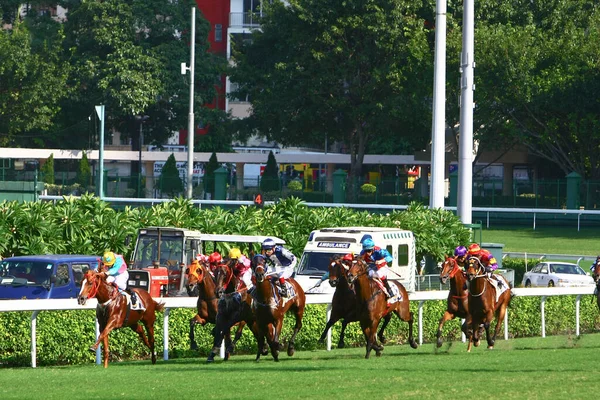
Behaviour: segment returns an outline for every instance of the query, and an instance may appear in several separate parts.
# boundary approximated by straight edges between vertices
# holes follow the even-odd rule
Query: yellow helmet
[[[241,252],[239,248],[232,248],[229,253],[229,258],[232,259],[239,259],[241,256]]]
[[[114,253],[109,251],[107,252],[105,252],[102,258],[103,265],[104,264],[108,266],[113,266],[116,261],[116,257]]]

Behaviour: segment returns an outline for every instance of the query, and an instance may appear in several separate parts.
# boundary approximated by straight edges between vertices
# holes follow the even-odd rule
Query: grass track
[[[468,355],[464,343],[447,343],[438,351],[429,343],[413,351],[408,345],[385,347],[383,357],[364,360],[364,348],[298,352],[292,359],[283,354],[279,363],[274,363],[269,355],[256,364],[253,356],[235,356],[228,362],[219,361],[209,365],[202,359],[183,359],[160,361],[153,367],[149,361],[112,363],[107,370],[95,365],[39,368],[3,369],[0,375],[0,399],[155,399],[193,398],[206,399],[260,399],[269,398],[294,399],[456,399],[460,398],[511,399],[596,399],[600,386],[596,372],[600,350],[600,333],[577,338],[569,336],[499,340],[495,349],[490,351],[481,346]]]

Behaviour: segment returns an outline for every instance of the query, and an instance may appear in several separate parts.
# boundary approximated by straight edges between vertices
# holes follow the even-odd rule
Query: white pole
[[[169,308],[165,308],[164,312],[163,323],[163,358],[165,361],[169,359],[169,327],[168,329],[169,321],[169,316],[170,310]]]
[[[192,200],[193,175],[194,135],[195,131],[194,124],[194,86],[195,42],[195,7],[192,7],[191,26],[191,36],[190,59],[190,63],[189,68],[191,76],[190,81],[189,115],[188,118],[188,138],[187,181],[187,198]]]
[[[36,368],[37,366],[37,359],[36,355],[37,351],[36,333],[37,329],[37,316],[39,313],[39,311],[35,311],[32,313],[31,320],[31,362],[32,368]]]
[[[431,162],[432,166],[431,175],[431,183],[430,208],[444,208],[445,188],[444,180],[445,174],[445,94],[446,70],[446,0],[436,0],[435,39],[434,76],[433,111],[432,142],[432,147]]]
[[[459,158],[459,173],[457,213],[463,223],[469,225],[472,221],[472,186],[473,134],[473,111],[474,69],[475,65],[474,56],[474,0],[465,0],[463,14],[463,38],[461,58],[461,83]]]
[[[103,191],[104,187],[104,170],[103,166],[104,162],[104,138],[105,106],[103,105],[95,106],[96,112],[100,120],[100,127],[99,160],[99,178],[98,183],[99,187],[98,192],[100,199],[103,199],[104,195]]]

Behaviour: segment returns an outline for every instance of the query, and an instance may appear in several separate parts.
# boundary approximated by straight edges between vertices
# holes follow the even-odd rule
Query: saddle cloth
[[[125,292],[121,292],[121,294],[125,296],[127,300],[127,304],[128,304],[131,310],[138,311],[142,311],[146,309],[139,295],[135,296],[137,297],[137,301],[135,307],[132,303],[131,300],[131,296],[129,293]]]
[[[488,282],[490,282],[495,289],[496,295],[496,303],[499,299],[499,298],[502,294],[503,293],[510,288],[510,286],[508,282],[504,276],[498,274],[494,274],[494,277],[492,277],[488,278]],[[494,278],[498,278],[502,281],[502,285],[498,287],[498,281]]]

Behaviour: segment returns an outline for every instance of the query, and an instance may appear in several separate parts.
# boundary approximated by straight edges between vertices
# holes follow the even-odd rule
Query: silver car
[[[524,274],[523,281],[523,286],[528,287],[536,286],[539,287],[563,287],[586,286],[594,285],[593,278],[580,267],[577,264],[561,262],[544,261],[539,263],[529,271]]]

